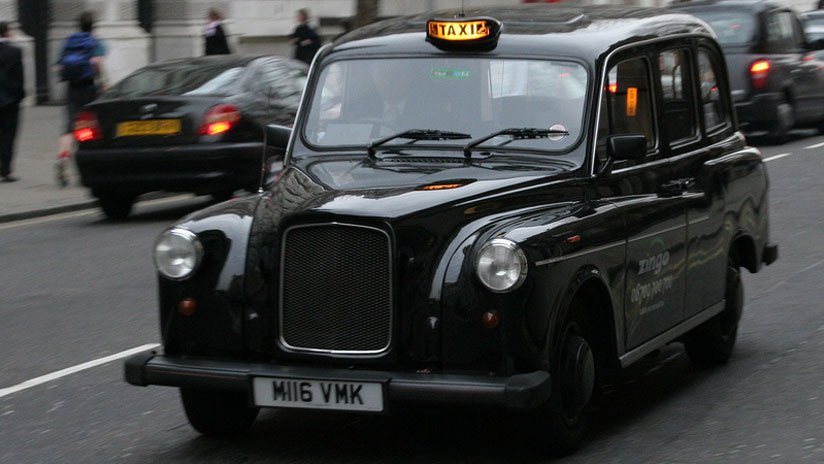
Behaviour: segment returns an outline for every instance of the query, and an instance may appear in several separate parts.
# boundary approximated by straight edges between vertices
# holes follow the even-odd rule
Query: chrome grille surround
[[[394,300],[393,295],[393,266],[391,237],[386,231],[376,227],[347,223],[327,222],[293,226],[286,229],[281,240],[278,341],[282,349],[287,351],[339,356],[377,357],[389,351],[392,341]],[[374,244],[370,247],[373,254],[386,253],[384,257],[374,256],[373,262],[366,266],[352,257],[354,248],[365,246],[350,231],[371,235],[374,241],[380,234],[381,250]],[[380,331],[381,345],[355,347],[350,344],[364,321],[372,332]],[[319,281],[336,282],[330,288],[309,284],[287,293],[295,283],[289,281],[310,274]],[[361,301],[363,295],[356,292],[366,289],[373,310],[369,314],[378,316],[375,321],[354,312],[361,306],[353,303]],[[309,234],[299,240],[312,240],[313,247],[290,247],[288,242],[300,234]],[[294,306],[295,292],[300,303],[315,303],[323,310],[310,312]],[[317,238],[325,236],[342,238],[339,242],[328,245]],[[308,254],[320,255],[325,253],[324,260],[317,259],[301,262],[300,258]],[[301,328],[316,332],[306,337],[299,333]],[[329,329],[343,325],[343,330],[338,332]],[[340,270],[349,271],[344,275]],[[372,272],[359,272],[366,269]]]

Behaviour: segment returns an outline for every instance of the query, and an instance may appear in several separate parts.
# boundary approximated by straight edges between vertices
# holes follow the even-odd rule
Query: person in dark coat
[[[215,9],[210,9],[207,16],[209,22],[204,33],[205,48],[205,55],[212,55],[229,54],[231,53],[226,36],[225,31],[222,25],[222,15]]]
[[[290,37],[290,42],[295,46],[294,53],[294,58],[310,65],[321,44],[321,40],[317,33],[308,25],[309,17],[309,13],[307,9],[300,9],[297,13],[297,19],[298,25]]]
[[[19,115],[19,106],[25,95],[24,88],[24,77],[21,50],[11,44],[11,34],[9,24],[5,22],[0,22],[0,176],[3,182],[12,182],[18,179],[11,175],[14,144],[17,131]]]

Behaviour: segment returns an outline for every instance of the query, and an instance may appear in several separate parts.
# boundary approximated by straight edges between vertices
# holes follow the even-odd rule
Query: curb
[[[88,209],[96,208],[98,204],[97,200],[87,200],[89,201],[66,205],[14,213],[4,215],[0,215],[0,223],[3,223],[36,218],[64,213]]]
[[[64,213],[96,208],[100,205],[96,199],[91,199],[71,204],[7,214],[0,214],[0,223],[4,223],[48,216]],[[165,198],[175,197],[181,195],[180,193],[166,192],[150,192],[139,197],[135,204],[138,204],[145,201],[157,200]]]

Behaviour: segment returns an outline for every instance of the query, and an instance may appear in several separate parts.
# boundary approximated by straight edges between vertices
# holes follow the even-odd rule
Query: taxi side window
[[[708,50],[701,48],[698,52],[698,61],[700,96],[701,106],[704,119],[704,125],[707,132],[711,133],[729,124],[730,118],[719,84],[718,79],[719,62],[715,56],[711,54]]]
[[[697,135],[697,125],[691,81],[691,65],[688,52],[684,49],[665,50],[659,54],[659,75],[662,91],[662,97],[663,121],[670,145],[679,145],[690,139],[694,139]]]
[[[603,93],[598,136],[596,148],[597,158],[600,164],[606,160],[606,139],[607,135],[626,134],[642,134],[646,136],[648,149],[653,149],[656,144],[655,120],[652,102],[652,90],[649,61],[644,58],[636,58],[621,62],[611,68],[607,74],[607,80]]]

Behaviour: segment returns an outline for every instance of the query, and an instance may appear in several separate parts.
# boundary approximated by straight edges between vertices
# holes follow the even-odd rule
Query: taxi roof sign
[[[489,50],[495,47],[501,28],[501,23],[494,18],[481,17],[475,18],[431,19],[427,22],[427,41],[440,48],[447,49],[468,49]]]

